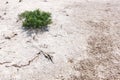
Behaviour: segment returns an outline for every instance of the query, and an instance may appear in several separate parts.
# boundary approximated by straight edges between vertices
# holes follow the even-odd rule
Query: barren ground
[[[120,80],[120,0],[45,0],[22,0],[20,3],[19,0],[0,0],[0,80]],[[26,10],[34,10],[39,9],[46,11],[52,12],[53,23],[49,27],[49,31],[42,32],[38,30],[24,30],[21,25],[23,24],[18,19],[18,15]],[[49,58],[51,55],[52,61]]]

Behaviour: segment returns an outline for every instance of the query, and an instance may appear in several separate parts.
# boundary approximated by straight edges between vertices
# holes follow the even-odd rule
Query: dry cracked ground
[[[0,80],[120,80],[120,0],[0,0]],[[42,32],[39,30],[24,30],[22,27],[22,22],[18,20],[18,15],[26,10],[33,10],[40,9],[46,11],[52,12],[53,23],[49,27],[48,31]]]

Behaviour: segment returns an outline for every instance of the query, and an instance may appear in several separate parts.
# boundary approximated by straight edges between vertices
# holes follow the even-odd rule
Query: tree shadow
[[[23,27],[22,26],[23,31],[27,33],[27,36],[32,36],[34,34],[43,34],[45,32],[49,32],[49,26],[45,27],[40,29],[39,28],[35,29],[31,28],[31,29]]]

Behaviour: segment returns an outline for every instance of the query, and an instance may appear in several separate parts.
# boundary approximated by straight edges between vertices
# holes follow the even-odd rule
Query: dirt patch
[[[94,56],[97,55],[101,55],[110,54],[113,50],[113,41],[111,36],[109,34],[108,36],[101,34],[99,34],[95,36],[90,36],[88,40],[88,50],[89,54],[94,55]]]
[[[99,21],[101,22],[95,21],[86,21],[86,22],[90,27],[91,28],[95,31],[98,32],[109,32],[110,28],[110,23],[109,23],[106,21]]]
[[[114,23],[119,22],[119,19],[118,21],[116,20],[117,18],[114,20],[115,16],[112,15],[117,15],[117,10],[115,14],[114,10],[112,13],[113,8],[117,8],[114,6],[109,6],[109,8],[104,4],[103,3],[98,5],[92,4],[92,8],[88,8],[88,6],[90,2],[87,2],[88,5],[84,5],[80,4],[76,6],[78,8],[74,8],[74,12],[73,10],[74,16],[74,22],[79,23],[80,28],[83,28],[89,30],[90,32],[91,33],[87,34],[87,38],[86,40],[87,44],[86,49],[86,53],[88,57],[85,59],[79,60],[81,59],[74,61],[73,59],[72,68],[78,73],[77,75],[75,74],[70,75],[70,77],[66,80],[120,80],[120,66],[119,43],[119,39],[117,30],[119,30]],[[81,27],[82,21],[85,23],[85,26]],[[76,10],[80,9],[79,10],[79,11]],[[87,11],[84,10],[86,9]],[[81,15],[76,15],[79,14]],[[110,4],[112,4],[111,2]],[[109,5],[108,3],[107,5]],[[107,15],[106,13],[107,11]],[[73,6],[72,7],[73,9]],[[87,14],[88,13],[90,14]]]
[[[113,37],[109,35],[105,35],[101,34],[102,35],[93,35],[88,38],[88,45],[87,52],[89,56],[89,58],[87,59],[81,60],[77,62],[74,66],[75,71],[78,71],[79,72],[79,76],[75,75],[71,75],[71,78],[67,79],[70,80],[119,80],[120,78],[120,64],[119,66],[120,56],[118,55],[114,55],[114,46],[112,38]]]

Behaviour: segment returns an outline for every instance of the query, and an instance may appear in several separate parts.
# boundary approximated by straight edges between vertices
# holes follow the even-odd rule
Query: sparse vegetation
[[[41,11],[38,9],[37,10],[31,11],[26,11],[20,14],[19,17],[19,18],[23,20],[23,27],[27,28],[28,29],[32,29],[30,28],[34,29],[38,28],[42,29],[47,27],[48,25],[52,23],[51,14],[52,13]]]

